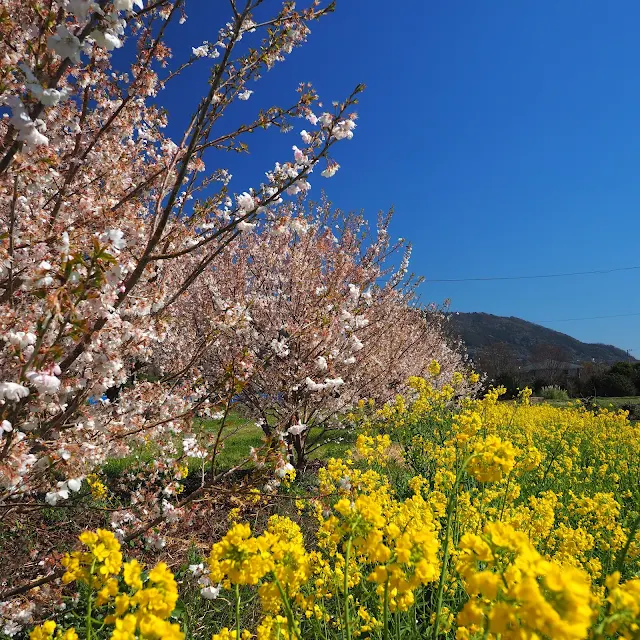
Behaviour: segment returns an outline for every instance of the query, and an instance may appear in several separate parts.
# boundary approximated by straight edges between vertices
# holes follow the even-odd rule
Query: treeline
[[[582,395],[610,397],[619,397],[640,395],[640,362],[619,362],[609,367],[604,366],[603,370],[596,370],[582,380],[578,387]]]
[[[539,394],[544,387],[555,386],[566,390],[571,397],[623,397],[640,395],[640,362],[599,363],[595,362],[571,362],[571,356],[561,348],[550,345],[542,345],[536,349],[534,363],[521,361],[508,344],[497,343],[477,354],[474,358],[476,366],[486,373],[486,385],[501,385],[506,388],[508,398],[516,395],[519,389],[528,386],[533,389],[534,394]]]

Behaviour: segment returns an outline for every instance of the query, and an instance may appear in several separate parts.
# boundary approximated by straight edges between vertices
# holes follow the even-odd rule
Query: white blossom
[[[203,459],[206,457],[206,450],[199,446],[198,442],[194,436],[188,436],[183,439],[183,451],[185,456]]]
[[[43,88],[40,84],[30,68],[25,63],[21,63],[19,67],[25,75],[26,79],[26,87],[39,102],[46,106],[54,106],[67,98],[70,92],[66,87],[61,90],[53,88]]]
[[[316,359],[316,364],[317,368],[321,371],[326,371],[328,368],[327,359],[323,356],[318,356]]]
[[[13,637],[19,633],[22,629],[22,625],[17,622],[13,620],[8,620],[2,628],[2,633],[10,637]]]
[[[247,232],[253,230],[257,225],[257,223],[251,223],[244,220],[240,220],[236,225],[236,226],[239,231],[243,231]]]
[[[307,222],[300,218],[295,218],[290,221],[289,226],[292,230],[300,235],[302,235],[308,232],[310,228],[310,225],[306,223]]]
[[[251,90],[246,90],[238,94],[238,98],[241,100],[245,101],[249,99],[250,97],[254,92]]]
[[[69,0],[67,6],[67,10],[73,14],[79,21],[83,21],[87,18],[89,10],[92,8],[94,3],[90,0]]]
[[[254,197],[250,193],[245,192],[237,196],[236,200],[238,208],[245,212],[249,212],[253,210],[256,205]]]
[[[294,153],[294,158],[296,162],[301,164],[305,164],[309,161],[307,157],[298,147],[294,145],[292,149]]]
[[[363,328],[369,325],[369,321],[366,317],[362,315],[358,315],[353,318],[353,327],[354,329],[358,329]]]
[[[274,339],[271,342],[271,348],[277,357],[281,358],[285,358],[289,355],[290,351],[288,346],[284,337],[280,337],[278,340]]]
[[[80,63],[81,44],[79,39],[69,31],[67,27],[63,24],[58,24],[55,35],[49,36],[47,40],[48,47],[50,48],[63,59],[69,58],[73,63],[78,64]]]
[[[60,102],[66,100],[69,94],[67,87],[61,90],[53,89],[44,89],[39,85],[31,85],[30,89],[34,96],[45,106],[55,106]]]
[[[67,255],[69,253],[70,243],[68,232],[64,231],[61,236],[61,240],[58,246],[58,248],[63,255]]]
[[[310,377],[305,378],[305,383],[308,389],[313,392],[324,390],[326,387],[326,385],[321,383],[317,383],[313,381]]]
[[[340,165],[336,162],[331,162],[324,171],[321,172],[321,176],[326,178],[330,178],[333,177],[340,167]]]
[[[363,344],[356,335],[352,335],[351,340],[351,349],[353,352],[357,352],[361,350],[364,346]]]
[[[20,384],[12,382],[0,382],[0,404],[4,404],[5,400],[16,402],[29,395],[29,389]]]
[[[117,11],[123,11],[132,12],[134,5],[142,9],[144,9],[143,0],[114,0],[114,9]]]
[[[339,121],[333,130],[333,135],[337,140],[348,139],[353,139],[353,130],[356,126],[355,121],[349,119]]]
[[[278,478],[284,478],[287,474],[289,472],[294,470],[294,466],[289,463],[287,463],[281,467],[277,468],[275,473]]]
[[[48,395],[52,395],[58,392],[60,385],[60,380],[55,375],[51,375],[45,372],[30,371],[26,375],[27,379],[34,385],[40,394]]]
[[[220,585],[215,587],[210,585],[201,589],[201,596],[205,598],[210,600],[218,598],[220,593],[221,589]]]
[[[112,229],[101,235],[101,240],[102,242],[110,244],[112,248],[118,251],[126,247],[126,242],[123,231],[119,229]]]
[[[9,332],[5,338],[11,345],[16,346],[21,350],[25,349],[29,346],[35,344],[36,340],[36,336],[31,332],[27,332],[19,331],[17,332]]]
[[[108,51],[111,51],[122,46],[122,41],[114,34],[109,30],[104,31],[96,30],[92,31],[89,37],[93,39],[98,46]]]
[[[307,428],[307,425],[299,422],[299,423],[295,424],[288,428],[288,433],[292,435],[299,435],[304,432]]]
[[[329,128],[333,121],[333,117],[330,113],[326,112],[322,114],[318,120],[323,128]]]
[[[166,545],[166,540],[158,534],[150,534],[145,537],[145,541],[153,548],[157,550],[162,550]]]
[[[78,492],[80,489],[82,485],[82,478],[73,478],[75,479],[70,479],[67,481],[67,485],[69,489],[73,492]]]
[[[48,145],[49,139],[41,133],[36,124],[31,118],[27,110],[21,101],[16,96],[9,96],[4,99],[4,103],[13,110],[9,121],[14,126],[18,133],[17,140],[25,142],[28,148],[31,148],[40,145]]]
[[[360,289],[355,284],[351,283],[349,283],[348,288],[349,292],[349,296],[351,300],[354,304],[358,301],[360,294]]]
[[[67,482],[58,482],[56,490],[47,492],[45,496],[45,500],[49,505],[54,506],[60,501],[67,500],[69,497],[69,488]]]
[[[162,509],[163,515],[165,519],[168,523],[174,523],[178,522],[181,516],[181,510],[174,507],[171,503],[164,499],[162,501]]]

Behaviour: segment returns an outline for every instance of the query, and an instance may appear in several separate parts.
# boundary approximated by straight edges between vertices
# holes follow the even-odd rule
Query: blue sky
[[[314,196],[324,187],[335,204],[344,209],[363,209],[372,221],[380,209],[396,208],[392,232],[413,241],[412,270],[428,279],[420,291],[424,302],[451,299],[452,309],[519,316],[589,341],[613,343],[640,356],[640,316],[570,321],[564,319],[640,313],[639,286],[640,270],[569,278],[493,282],[429,283],[429,279],[533,275],[639,266],[640,213],[640,77],[639,4],[628,0],[606,3],[594,0],[531,1],[491,0],[428,1],[338,0],[336,13],[315,25],[309,43],[255,85],[252,99],[239,105],[239,118],[247,120],[257,107],[294,102],[297,82],[310,80],[326,102],[345,97],[358,81],[368,85],[358,108],[360,117],[354,140],[338,144],[335,155],[342,168],[332,180],[313,179]],[[287,159],[298,136],[270,133],[253,139],[249,158],[221,158],[221,166],[232,166],[234,192],[256,184],[274,161]],[[214,41],[224,3],[190,3],[190,19],[173,37],[175,43],[199,44],[205,39]],[[189,114],[203,89],[194,70],[163,97],[174,128]]]

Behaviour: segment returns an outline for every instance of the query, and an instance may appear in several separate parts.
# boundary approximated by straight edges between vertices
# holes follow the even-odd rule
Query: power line
[[[585,320],[604,319],[636,316],[640,316],[640,312],[636,312],[638,313],[619,314],[587,317],[575,318],[556,319],[550,320],[536,320],[531,322],[540,323],[552,323],[557,322],[580,321]]]
[[[600,274],[607,274],[617,272],[636,270],[640,269],[640,266],[633,266],[631,267],[615,268],[611,269],[563,273],[559,273],[539,275],[509,276],[495,277],[479,277],[469,278],[447,279],[426,279],[425,282],[430,283],[446,283],[490,281],[517,280],[539,279],[565,277]]]

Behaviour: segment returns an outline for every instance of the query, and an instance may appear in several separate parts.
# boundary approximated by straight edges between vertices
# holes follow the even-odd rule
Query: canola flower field
[[[238,514],[203,564],[208,583],[232,623],[198,635],[175,614],[182,594],[172,573],[163,562],[147,571],[134,558],[125,562],[118,540],[106,529],[81,534],[83,549],[65,556],[63,581],[74,594],[64,616],[46,621],[31,632],[32,640],[111,638],[121,640],[137,638],[290,639],[417,638],[578,640],[585,638],[640,638],[640,534],[640,444],[637,427],[629,423],[626,413],[603,410],[595,414],[577,404],[564,408],[529,404],[530,390],[524,389],[516,403],[500,402],[501,389],[492,390],[482,399],[459,398],[454,385],[438,389],[433,379],[412,378],[409,392],[380,409],[366,402],[345,418],[359,430],[355,451],[320,468],[315,492],[297,497],[297,514],[271,516],[265,529],[256,530]],[[255,625],[245,628],[247,606],[258,612]]]

